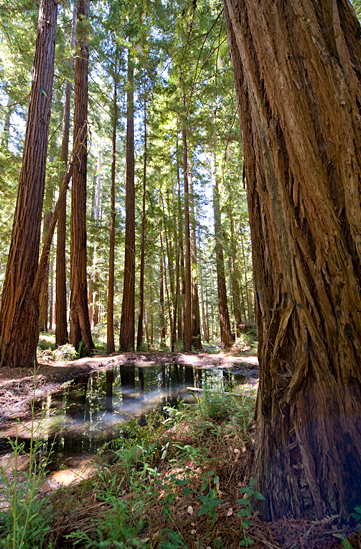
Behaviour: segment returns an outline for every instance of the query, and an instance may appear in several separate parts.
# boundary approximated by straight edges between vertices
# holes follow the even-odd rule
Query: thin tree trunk
[[[181,292],[182,297],[178,311],[178,341],[183,341],[184,331],[184,314],[185,292],[184,258],[183,232],[182,228],[183,224],[182,207],[181,200],[180,177],[180,171],[178,157],[178,137],[177,140],[176,146],[177,152],[177,184],[178,206],[178,225],[180,229],[178,233],[179,237],[179,246],[180,268]]]
[[[66,195],[64,195],[61,205],[57,229],[56,273],[55,328],[56,345],[63,345],[68,341],[67,318],[66,279]],[[63,130],[61,156],[61,160],[64,164],[65,171],[68,160],[69,145],[70,123],[71,83],[67,81],[65,91],[63,121]],[[72,33],[70,45],[73,49],[75,42],[76,17],[77,13],[76,6],[74,6],[73,15]],[[71,69],[73,66],[73,59],[68,63]]]
[[[160,250],[159,259],[160,263],[159,280],[159,292],[160,314],[160,345],[162,348],[165,344],[166,332],[165,314],[164,310],[165,308],[164,289],[164,264],[162,235],[160,232]]]
[[[82,340],[89,354],[94,348],[91,332],[89,319],[86,270],[87,264],[86,229],[86,189],[87,167],[87,136],[84,136],[83,145],[78,154],[78,166],[74,172],[72,181],[71,220],[71,271],[70,284],[71,288],[70,307],[70,342],[77,349]],[[74,139],[87,121],[88,101],[88,61],[89,53],[87,33],[84,32],[84,24],[89,17],[90,9],[90,0],[78,0],[77,15],[77,54],[75,64],[74,109]]]
[[[145,211],[146,201],[147,164],[147,105],[145,100],[144,115],[144,149],[143,172],[142,206],[142,216],[141,239],[140,277],[139,296],[138,330],[137,337],[137,351],[141,350],[143,343],[143,327],[144,305],[144,275],[145,253],[145,241],[146,219]]]
[[[361,93],[359,23],[348,0],[289,0],[282,2],[243,0],[225,0],[225,11],[239,106],[253,249],[256,315],[259,335],[259,366],[260,380],[257,404],[257,431],[254,464],[255,488],[263,493],[265,517],[275,520],[287,515],[313,520],[336,514],[347,521],[360,501],[361,485],[361,314],[361,245],[360,236],[361,218],[360,185],[361,170],[359,109]]]
[[[241,277],[239,271],[237,261],[237,254],[235,232],[233,213],[233,205],[231,188],[229,184],[228,189],[228,214],[230,226],[230,246],[231,250],[230,263],[230,277],[235,324],[235,337],[239,336],[240,325],[242,324],[242,313],[240,297],[240,284],[239,282]]]
[[[246,296],[247,314],[247,321],[250,322],[251,320],[251,311],[249,295],[248,278],[247,258],[246,257],[244,247],[244,243],[243,230],[241,226],[239,230],[240,234],[241,246],[243,262],[244,273],[245,281],[245,292]]]
[[[8,104],[6,108],[5,120],[4,123],[3,134],[1,144],[4,149],[8,150],[9,144],[10,130],[11,116],[13,111],[11,105],[10,107],[11,103],[10,97],[8,100]]]
[[[191,351],[192,347],[192,314],[191,291],[191,259],[190,236],[189,194],[188,171],[187,144],[187,135],[186,120],[184,120],[182,128],[183,148],[183,167],[184,189],[184,216],[185,238],[185,296],[184,319],[183,347],[185,351]],[[183,107],[185,107],[185,97],[183,94]]]
[[[116,142],[118,119],[117,92],[118,80],[118,50],[117,48],[114,71],[114,83],[113,106],[113,120],[112,143],[112,155],[111,178],[111,211],[110,228],[109,251],[109,266],[108,283],[107,306],[107,353],[110,354],[115,352],[114,334],[114,294],[115,272],[115,222],[116,218],[115,205],[115,184],[116,162]]]
[[[223,247],[221,241],[222,232],[220,206],[219,201],[219,192],[216,169],[216,161],[215,154],[212,150],[211,157],[211,173],[213,189],[214,228],[215,236],[216,272],[217,270],[217,285],[218,301],[219,317],[221,337],[221,345],[222,349],[229,347],[233,342],[227,300],[224,259],[223,252]]]
[[[200,350],[202,345],[201,340],[201,327],[200,310],[198,288],[198,265],[197,256],[196,233],[196,226],[194,208],[194,195],[193,188],[192,173],[190,173],[191,209],[190,237],[191,257],[191,270],[192,278],[191,276],[192,290],[192,344],[195,349]],[[193,172],[191,168],[189,172]]]
[[[38,303],[32,294],[32,289],[38,265],[38,260],[43,198],[44,192],[48,136],[54,69],[57,14],[57,6],[53,0],[40,0],[39,15],[32,84],[23,156],[22,167],[20,175],[16,208],[11,242],[3,290],[0,317],[0,366],[32,367],[36,358],[36,350],[38,338],[38,320],[39,314]]]
[[[49,263],[44,274],[44,278],[42,284],[39,299],[39,330],[44,332],[48,332],[48,308],[49,286]],[[49,212],[44,216],[43,233],[43,244],[45,241],[45,237],[50,225],[51,220],[53,213]]]
[[[131,54],[129,49],[128,56],[128,72],[127,83],[128,87],[127,96],[127,154],[126,193],[126,223],[125,246],[124,277],[123,296],[120,335],[120,351],[129,351],[134,350],[135,321],[134,317],[135,297],[135,196],[134,173],[134,67],[131,58]]]
[[[172,325],[171,344],[171,351],[174,352],[177,339],[177,332],[176,334],[177,326],[178,306],[180,287],[180,278],[179,274],[180,268],[180,254],[179,239],[177,231],[176,206],[175,208],[175,197],[174,182],[172,177],[172,193],[173,215],[174,239],[175,246],[177,246],[176,263],[176,282],[174,302],[173,319]]]

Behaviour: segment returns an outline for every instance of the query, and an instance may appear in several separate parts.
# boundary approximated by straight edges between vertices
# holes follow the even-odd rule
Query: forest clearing
[[[6,549],[72,547],[212,548],[255,547],[301,549],[361,547],[361,114],[361,0],[99,0],[0,0],[0,432],[0,546]]]

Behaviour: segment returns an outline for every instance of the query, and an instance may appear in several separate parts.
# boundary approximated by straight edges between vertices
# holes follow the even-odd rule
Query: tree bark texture
[[[57,345],[64,345],[68,340],[67,317],[66,286],[66,195],[64,195],[60,208],[57,230],[56,272],[56,290],[55,313],[55,336]],[[65,172],[68,160],[70,128],[71,83],[67,81],[65,91],[63,121],[63,129],[61,155],[61,160],[64,164],[64,170]],[[73,49],[75,42],[75,34],[77,10],[75,6],[73,9],[73,19],[72,32],[70,44]],[[69,62],[70,69],[74,66],[72,58]]]
[[[196,226],[194,206],[194,197],[192,176],[190,177],[191,205],[190,239],[191,257],[191,282],[192,286],[191,290],[192,300],[192,345],[195,349],[200,350],[202,345],[201,340],[201,325],[200,308],[198,286],[198,269],[197,254],[196,231]]]
[[[86,206],[87,151],[87,135],[83,135],[81,146],[77,154],[77,164],[74,170],[72,181],[71,204],[71,269],[70,284],[71,288],[70,305],[70,342],[77,349],[82,339],[90,354],[94,348],[91,333],[88,308],[87,279]],[[74,108],[74,149],[79,135],[87,121],[88,101],[88,59],[89,55],[87,27],[90,9],[90,0],[78,0],[77,11],[77,34],[76,41],[77,53],[75,63]]]
[[[215,248],[216,262],[218,303],[221,340],[221,345],[222,349],[229,347],[233,342],[228,307],[226,286],[223,247],[221,241],[222,232],[221,217],[219,194],[219,190],[216,171],[216,162],[215,153],[212,151],[211,158],[211,173],[213,189],[214,230],[215,236]]]
[[[44,275],[40,292],[39,301],[39,331],[47,332],[48,328],[48,311],[49,289],[49,261],[48,263]],[[51,220],[53,213],[49,211],[44,217],[43,232],[43,243],[45,242],[46,234],[49,228]]]
[[[39,314],[38,301],[33,298],[32,289],[37,271],[45,178],[47,150],[54,68],[57,15],[57,6],[53,0],[40,0],[39,14],[32,82],[21,171],[19,181],[17,201],[11,242],[3,290],[0,318],[0,365],[18,367],[32,367],[36,358],[36,350],[38,338],[38,320]]]
[[[124,278],[122,308],[120,334],[120,351],[134,351],[135,320],[135,313],[134,309],[135,305],[135,196],[134,167],[134,68],[130,53],[129,51],[127,83],[128,87],[127,96],[127,118],[126,181],[126,224],[125,245]]]
[[[184,234],[185,248],[185,296],[184,315],[183,338],[183,347],[184,351],[191,351],[192,345],[192,315],[191,292],[191,255],[190,232],[190,218],[189,195],[188,169],[187,146],[187,134],[186,121],[184,121],[182,129],[183,147],[183,167],[184,189],[184,224],[185,230]],[[185,97],[183,97],[183,106],[185,106]]]
[[[138,321],[137,344],[137,350],[140,351],[143,344],[143,328],[144,306],[144,283],[145,261],[145,241],[146,219],[146,193],[147,171],[147,106],[145,102],[144,115],[144,148],[143,171],[142,205],[142,215],[141,238],[140,276],[139,289],[139,306]]]
[[[114,73],[113,117],[112,142],[111,188],[111,212],[110,227],[109,250],[109,264],[108,283],[107,306],[107,354],[115,353],[114,332],[114,294],[115,272],[115,223],[116,219],[115,204],[115,186],[116,164],[116,142],[118,119],[117,92],[118,80],[118,76],[117,72],[118,68],[118,51],[116,51],[116,57]]]
[[[360,69],[361,49],[359,24],[348,0],[258,0],[224,0],[228,35],[234,69],[242,132],[253,250],[256,311],[259,339],[260,383],[257,404],[257,433],[254,466],[256,488],[265,495],[265,517],[275,520],[285,515],[315,519],[340,513],[345,520],[359,502],[361,490],[361,314],[361,241],[360,237],[361,217],[360,190],[361,161],[360,108],[361,102]]]

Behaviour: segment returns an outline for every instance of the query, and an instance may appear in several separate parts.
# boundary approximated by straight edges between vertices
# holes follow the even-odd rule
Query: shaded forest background
[[[170,347],[174,310],[178,308],[176,334],[178,348],[182,347],[182,318],[184,306],[184,134],[187,141],[187,163],[190,205],[192,283],[198,290],[202,342],[220,343],[217,264],[222,255],[227,293],[227,302],[232,332],[239,335],[240,324],[254,322],[251,247],[247,212],[245,183],[242,176],[243,161],[236,99],[222,3],[209,0],[195,3],[106,1],[91,2],[89,37],[89,112],[87,195],[87,267],[89,315],[94,335],[105,342],[106,337],[111,199],[112,132],[116,128],[114,328],[117,348],[123,293],[125,238],[126,123],[129,59],[134,67],[135,187],[135,311],[138,311],[142,228],[143,185],[145,181],[144,288],[144,349]],[[3,286],[14,215],[34,57],[38,11],[38,3],[13,1],[0,4],[0,105],[1,127],[0,152],[0,294]],[[61,1],[59,6],[55,67],[43,212],[43,230],[45,234],[58,194],[64,168],[62,157],[63,119],[66,88],[73,85],[74,31],[73,5]],[[48,279],[41,296],[40,330],[55,329],[56,248],[57,239],[55,235],[50,255]],[[67,309],[70,295],[70,191],[67,196],[66,241]],[[72,92],[70,111],[70,143],[72,140],[73,96]]]

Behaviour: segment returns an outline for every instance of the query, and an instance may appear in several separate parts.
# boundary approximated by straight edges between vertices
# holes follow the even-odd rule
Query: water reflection
[[[52,447],[54,461],[60,464],[82,454],[93,454],[107,442],[119,436],[130,415],[141,416],[153,409],[161,409],[166,405],[176,406],[180,400],[192,401],[193,397],[185,389],[190,386],[202,387],[206,382],[209,386],[229,388],[245,382],[244,376],[234,373],[230,374],[220,369],[201,370],[188,365],[176,364],[161,365],[142,367],[131,365],[118,366],[111,370],[98,372],[84,376],[67,384],[64,389],[37,402],[37,406],[43,409],[44,416],[42,436],[47,443],[48,450]]]

